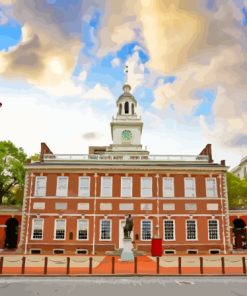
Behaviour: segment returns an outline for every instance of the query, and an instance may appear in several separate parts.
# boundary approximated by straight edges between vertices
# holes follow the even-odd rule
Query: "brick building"
[[[41,161],[28,164],[26,176],[22,220],[22,228],[19,249],[27,253],[84,253],[97,254],[121,248],[126,215],[131,214],[134,220],[133,239],[133,244],[136,249],[150,252],[151,240],[154,236],[162,238],[163,253],[227,253],[231,247],[230,240],[228,206],[226,182],[226,167],[224,161],[219,164],[213,162],[211,148],[209,144],[197,155],[152,155],[142,147],[141,138],[143,125],[141,117],[137,112],[137,101],[130,92],[130,85],[124,84],[123,93],[117,100],[117,115],[112,120],[111,124],[112,144],[104,147],[89,147],[89,155],[62,155],[54,154],[44,142],[41,146]]]

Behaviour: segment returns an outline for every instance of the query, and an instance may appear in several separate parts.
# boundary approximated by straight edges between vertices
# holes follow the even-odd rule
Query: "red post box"
[[[162,239],[160,238],[152,238],[151,251],[151,255],[155,257],[159,257],[162,256]]]

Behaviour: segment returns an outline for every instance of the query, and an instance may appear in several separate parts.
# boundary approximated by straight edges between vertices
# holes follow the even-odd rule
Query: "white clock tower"
[[[150,153],[147,151],[142,149],[141,138],[142,133],[143,123],[140,116],[137,111],[137,102],[134,96],[130,93],[131,89],[130,85],[126,83],[123,87],[123,94],[118,98],[117,102],[117,113],[116,117],[113,117],[111,124],[111,132],[113,144],[112,143],[108,149],[108,152],[114,152],[120,154],[143,155],[147,155]]]

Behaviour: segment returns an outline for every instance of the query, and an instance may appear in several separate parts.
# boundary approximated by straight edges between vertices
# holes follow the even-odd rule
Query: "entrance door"
[[[123,248],[123,243],[124,233],[123,229],[125,225],[126,221],[127,220],[120,220],[119,223],[119,248]],[[131,238],[133,242],[133,237],[134,227],[131,233]]]
[[[238,247],[238,249],[242,248],[242,229],[238,230],[236,230],[235,235],[235,245],[237,249]]]
[[[12,249],[10,248],[15,248],[17,247],[18,233],[18,223],[17,219],[13,218],[11,218],[7,220],[6,225],[6,235],[5,244],[5,248]]]

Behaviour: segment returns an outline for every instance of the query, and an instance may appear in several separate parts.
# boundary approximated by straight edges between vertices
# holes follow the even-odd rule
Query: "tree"
[[[247,178],[246,178],[242,180],[233,174],[229,172],[227,174],[228,198],[229,198],[229,206],[230,208],[234,208],[242,206],[246,207],[247,205]]]
[[[7,203],[15,203],[16,199],[14,198],[17,196],[22,196],[24,187],[25,171],[24,165],[27,157],[22,148],[17,148],[12,142],[8,141],[0,141],[0,204],[4,203],[3,202],[3,198],[7,199]]]

